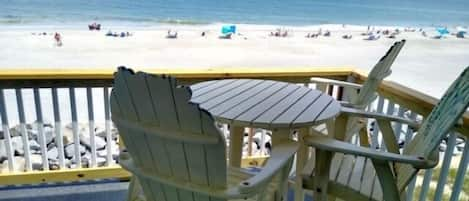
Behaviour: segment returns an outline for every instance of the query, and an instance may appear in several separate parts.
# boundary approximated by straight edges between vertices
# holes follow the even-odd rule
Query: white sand
[[[39,28],[0,30],[0,68],[114,68],[123,65],[134,68],[199,68],[222,67],[306,67],[353,66],[369,71],[395,40],[406,39],[407,43],[401,52],[392,68],[394,73],[388,78],[439,98],[451,82],[469,63],[469,40],[448,35],[445,39],[439,40],[424,37],[418,32],[403,32],[394,39],[382,38],[376,41],[366,41],[359,34],[366,31],[366,27],[347,25],[345,29],[340,25],[327,25],[303,27],[285,27],[294,33],[291,37],[284,38],[268,37],[268,33],[275,30],[275,26],[251,25],[238,25],[238,29],[242,36],[237,35],[231,40],[218,39],[219,25],[210,25],[206,26],[181,26],[144,28],[126,28],[119,28],[112,31],[133,31],[133,37],[124,38],[104,37],[106,31],[92,32],[85,30],[64,30],[52,27],[44,28],[49,33],[57,31],[63,35],[63,47],[54,47],[53,35],[37,36],[30,33],[44,31]],[[333,36],[310,39],[303,37],[309,32],[314,34],[319,28],[331,30]],[[179,31],[179,39],[165,39],[167,28],[173,28]],[[342,34],[353,34],[353,38],[349,40],[341,39]],[[205,38],[200,37],[201,31],[208,31]],[[437,33],[432,29],[427,29],[429,35]]]

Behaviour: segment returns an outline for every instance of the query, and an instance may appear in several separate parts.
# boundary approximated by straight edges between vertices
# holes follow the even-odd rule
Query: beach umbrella
[[[446,34],[449,34],[449,32],[447,28],[439,27],[441,28],[437,28],[436,31],[442,36]]]
[[[234,25],[225,25],[223,26],[222,27],[222,31],[221,29],[222,34],[227,34],[234,33],[232,34],[236,33],[236,26]]]

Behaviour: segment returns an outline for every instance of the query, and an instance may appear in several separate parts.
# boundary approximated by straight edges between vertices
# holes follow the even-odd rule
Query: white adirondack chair
[[[298,147],[297,142],[285,142],[274,147],[271,156],[266,165],[258,174],[252,175],[246,173],[239,169],[227,169],[226,146],[224,137],[215,124],[212,116],[196,104],[190,103],[191,92],[189,87],[177,86],[176,79],[166,76],[152,75],[141,72],[134,74],[131,70],[121,67],[115,75],[114,86],[111,96],[112,119],[118,129],[128,151],[120,153],[120,164],[138,179],[131,182],[129,200],[137,199],[138,183],[140,183],[145,199],[151,201],[197,201],[246,199],[251,200],[280,200],[283,189],[279,185],[285,183],[278,178],[285,178],[290,168],[292,159]]]
[[[450,87],[437,105],[426,118],[421,126],[411,121],[402,118],[350,109],[344,111],[345,115],[362,116],[368,118],[375,118],[379,125],[388,152],[358,146],[328,137],[319,132],[313,135],[304,138],[306,144],[315,148],[316,160],[314,171],[303,173],[303,183],[305,188],[315,191],[315,200],[327,200],[328,193],[331,198],[338,197],[345,200],[384,200],[388,201],[405,200],[405,190],[408,184],[420,169],[433,168],[438,162],[437,148],[450,129],[452,129],[465,111],[469,105],[469,66]],[[405,146],[402,155],[391,126],[391,121],[409,124],[412,127],[420,127],[411,142]]]
[[[354,83],[322,78],[311,78],[311,82],[317,84],[321,90],[326,90],[327,85],[337,85],[345,88],[346,101],[342,102],[342,106],[345,107],[354,108],[363,110],[375,100],[377,96],[376,94],[379,86],[384,79],[391,74],[391,66],[405,43],[405,39],[401,41],[396,42],[378,62],[373,68],[369,74],[366,81],[362,85]],[[366,125],[365,120],[358,118],[350,118],[347,127],[347,133],[344,140],[349,141],[351,137],[361,129],[365,129]],[[362,134],[366,133],[366,130],[361,130]]]

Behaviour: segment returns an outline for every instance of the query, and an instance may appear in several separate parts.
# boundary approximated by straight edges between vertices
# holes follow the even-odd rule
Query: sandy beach
[[[157,27],[147,28],[117,27],[111,30],[117,32],[131,32],[132,36],[123,38],[105,36],[107,28],[99,32],[80,29],[49,27],[44,28],[0,29],[0,36],[0,68],[113,68],[123,65],[137,69],[154,68],[179,68],[256,67],[275,68],[351,66],[368,71],[396,40],[407,39],[406,44],[392,67],[393,73],[387,80],[393,80],[439,98],[451,82],[469,63],[469,39],[459,39],[451,35],[446,35],[444,39],[431,39],[431,35],[436,35],[434,28],[425,29],[429,36],[424,38],[418,30],[414,32],[404,32],[404,27],[398,27],[402,32],[394,39],[388,39],[383,34],[379,40],[371,41],[362,40],[367,36],[359,35],[367,31],[367,26],[333,25],[281,27],[289,31],[289,36],[284,38],[267,36],[279,26],[263,25],[237,25],[238,32],[231,40],[218,38],[221,25],[181,26],[162,25]],[[331,31],[331,37],[306,38],[307,33],[317,33],[319,29]],[[63,46],[56,48],[53,36],[56,31],[62,35]],[[178,30],[178,39],[165,39],[168,29]],[[397,27],[374,27],[375,30],[393,30]],[[343,34],[352,34],[352,39],[342,39]],[[37,34],[46,31],[46,36]],[[205,37],[201,37],[201,32],[206,32]]]

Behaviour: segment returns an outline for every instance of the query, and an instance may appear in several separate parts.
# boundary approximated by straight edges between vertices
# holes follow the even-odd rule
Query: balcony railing
[[[15,185],[111,178],[128,178],[129,174],[118,165],[117,157],[119,146],[123,146],[110,120],[109,95],[112,85],[112,70],[38,70],[34,71],[18,70],[1,70],[0,75],[0,111],[2,126],[0,137],[0,178],[0,185]],[[463,200],[469,198],[469,189],[467,169],[469,158],[468,138],[469,134],[469,114],[465,113],[461,127],[450,133],[439,148],[443,159],[436,168],[425,171],[415,179],[407,189],[408,200]],[[366,79],[366,73],[350,68],[325,68],[261,69],[250,68],[236,69],[231,68],[212,70],[150,70],[149,72],[161,74],[170,74],[178,78],[182,84],[190,84],[205,80],[229,78],[247,78],[270,79],[292,82],[323,90],[338,99],[343,99],[344,90],[341,86],[325,85],[317,86],[309,82],[311,77],[321,77],[360,83]],[[420,120],[428,115],[438,100],[393,82],[384,82],[379,89],[379,98],[367,108],[368,110]],[[245,140],[247,149],[243,153],[243,166],[261,165],[268,156],[265,144],[269,141],[268,130],[245,129],[248,134]],[[400,133],[399,139],[402,146],[413,137],[411,129],[404,125],[394,123],[393,128]],[[375,124],[370,120],[371,146],[381,148],[381,135]],[[229,133],[225,125],[220,126],[229,138]]]

